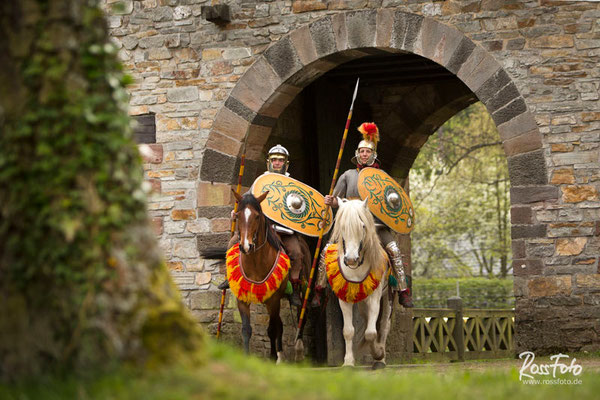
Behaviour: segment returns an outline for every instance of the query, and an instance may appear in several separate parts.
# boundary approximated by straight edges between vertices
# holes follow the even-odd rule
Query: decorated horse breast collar
[[[287,276],[290,266],[290,261],[289,257],[281,247],[278,253],[275,262],[269,273],[264,280],[257,282],[251,280],[246,277],[241,266],[239,244],[236,244],[227,251],[226,260],[227,278],[229,282],[231,291],[240,301],[248,303],[262,303],[272,296],[275,291],[279,288],[282,282]]]
[[[379,285],[384,275],[389,275],[390,271],[384,264],[378,268],[372,268],[368,275],[360,282],[349,281],[343,274],[340,268],[338,249],[338,244],[329,244],[325,250],[325,262],[328,281],[333,291],[338,298],[348,303],[354,303],[362,301],[374,292]]]

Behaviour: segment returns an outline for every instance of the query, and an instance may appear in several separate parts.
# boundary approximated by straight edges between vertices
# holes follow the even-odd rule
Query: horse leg
[[[265,303],[269,316],[269,323],[267,332],[270,340],[271,349],[270,354],[271,359],[276,360],[277,365],[283,361],[283,347],[282,343],[283,329],[283,324],[280,315],[280,297],[275,298],[271,298],[269,302]]]
[[[392,299],[389,292],[386,291],[382,296],[381,301],[381,310],[379,318],[379,324],[377,341],[377,345],[382,349],[383,353],[383,357],[378,360],[376,359],[374,365],[373,363],[373,368],[376,369],[384,368],[386,364],[385,355],[386,357],[386,347],[387,337],[389,333],[391,325],[391,317],[393,309],[393,304]]]
[[[244,349],[246,354],[249,354],[249,345],[250,339],[252,335],[252,328],[250,322],[250,304],[238,300],[237,304],[240,314],[242,321],[242,334]]]
[[[365,339],[370,345],[372,357],[376,360],[381,360],[385,355],[381,345],[377,341],[377,321],[380,309],[380,302],[382,295],[381,285],[368,297],[365,300],[368,312],[367,321],[367,325],[365,331]]]
[[[344,362],[343,366],[354,366],[355,362],[353,352],[353,339],[355,330],[353,324],[353,304],[344,302],[340,298],[339,302],[343,317],[343,334],[345,342],[346,347],[345,352]]]

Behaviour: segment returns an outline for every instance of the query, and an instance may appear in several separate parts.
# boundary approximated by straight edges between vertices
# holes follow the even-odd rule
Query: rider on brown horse
[[[358,190],[358,176],[361,169],[367,167],[380,168],[379,162],[376,151],[379,135],[379,131],[377,127],[374,123],[365,122],[359,126],[358,130],[363,135],[363,139],[359,144],[351,161],[356,165],[356,169],[351,169],[342,174],[336,185],[332,196],[325,196],[325,203],[335,208],[338,208],[337,197],[343,198],[356,199],[360,198]],[[393,232],[375,216],[374,216],[380,241],[388,254],[393,265],[398,284],[396,288],[400,292],[398,299],[400,304],[408,308],[413,307],[408,281],[411,277],[405,275],[401,253]]]
[[[290,281],[292,285],[293,292],[290,301],[293,306],[301,306],[300,292],[302,288],[300,276],[302,270],[303,260],[303,253],[298,238],[297,233],[292,230],[277,224],[273,223],[273,227],[280,237],[286,252],[290,259],[291,264],[290,271]],[[267,158],[267,172],[273,173],[277,173],[289,176],[287,170],[289,166],[289,153],[286,148],[278,144],[269,150]],[[230,248],[239,241],[237,231],[228,243],[228,248]],[[224,289],[229,287],[227,279],[219,285],[219,289]],[[232,212],[232,218],[234,218],[233,210]]]

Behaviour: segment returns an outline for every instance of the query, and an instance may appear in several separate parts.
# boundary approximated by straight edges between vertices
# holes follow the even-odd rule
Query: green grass
[[[595,373],[586,371],[578,377],[582,381],[582,385],[526,385],[519,381],[517,369],[493,369],[480,372],[462,370],[459,366],[448,369],[442,373],[426,366],[407,368],[392,368],[382,371],[311,368],[307,366],[275,365],[253,357],[248,357],[236,350],[224,345],[210,342],[207,349],[211,360],[205,365],[194,368],[174,367],[145,372],[125,369],[86,378],[69,377],[65,378],[50,377],[11,385],[0,385],[0,400],[125,399],[171,400],[186,399],[254,399],[258,400],[275,399],[279,400],[296,399],[310,400],[315,399],[400,399],[404,397],[408,399],[494,399],[521,398],[534,399],[596,398],[600,390],[600,377]]]

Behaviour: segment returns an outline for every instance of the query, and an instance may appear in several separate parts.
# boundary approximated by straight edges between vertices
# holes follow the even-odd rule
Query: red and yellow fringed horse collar
[[[235,244],[227,252],[226,258],[227,278],[229,282],[231,291],[240,301],[248,303],[262,303],[272,296],[272,295],[280,286],[283,280],[287,277],[290,266],[290,260],[287,254],[280,248],[275,262],[271,270],[265,279],[260,282],[251,281],[245,276],[240,263],[240,255],[239,244]]]
[[[383,265],[376,269],[372,269],[362,282],[355,282],[347,280],[343,275],[339,265],[338,250],[337,244],[329,244],[325,251],[325,261],[328,281],[333,291],[338,298],[348,303],[356,303],[362,301],[374,292],[380,284],[386,270],[390,271]]]

